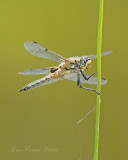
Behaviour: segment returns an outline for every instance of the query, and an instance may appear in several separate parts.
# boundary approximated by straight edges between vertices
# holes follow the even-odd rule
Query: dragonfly
[[[19,92],[24,91],[25,91],[41,86],[55,82],[59,80],[67,79],[72,81],[77,82],[77,86],[80,88],[93,91],[100,95],[95,89],[83,87],[83,84],[81,83],[90,84],[97,84],[97,76],[95,75],[96,73],[90,74],[92,75],[86,74],[86,69],[87,71],[90,67],[93,59],[97,58],[97,55],[87,55],[80,57],[79,56],[67,58],[64,57],[59,54],[47,49],[38,43],[33,41],[28,41],[30,42],[25,42],[24,45],[25,49],[31,54],[35,56],[51,60],[59,63],[59,65],[46,68],[35,69],[31,69],[21,72],[19,72],[19,74],[24,75],[47,75],[42,78],[32,82],[26,85],[26,86],[19,90]],[[113,52],[111,51],[106,51],[101,54],[101,56],[104,56],[109,54]],[[101,85],[103,85],[107,83],[107,80],[103,78],[101,78]]]

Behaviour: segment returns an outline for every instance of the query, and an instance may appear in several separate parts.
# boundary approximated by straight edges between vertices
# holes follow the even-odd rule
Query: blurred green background
[[[18,75],[18,72],[33,68],[39,68],[57,65],[57,63],[44,59],[32,56],[24,48],[23,43],[27,41],[36,41],[49,49],[61,54],[65,57],[80,56],[88,54],[95,54],[97,49],[97,37],[98,19],[99,1],[81,0],[78,1],[74,0],[53,0],[24,0],[20,1],[12,0],[1,1],[0,10],[0,50],[1,60],[0,64],[1,74],[0,82],[1,94],[1,100],[0,125],[1,129],[0,136],[0,158],[8,160],[43,160],[77,160],[80,156],[80,147],[82,144],[82,151],[81,153],[82,159],[93,160],[94,133],[95,123],[95,113],[93,113],[82,122],[77,130],[76,122],[92,109],[96,104],[96,94],[94,93],[77,88],[76,83],[71,81],[65,80],[42,87],[26,92],[19,93],[17,91],[30,82],[43,77],[41,76],[26,76]],[[128,49],[127,45],[128,25],[128,1],[105,0],[104,7],[103,39],[102,46],[102,51],[113,50],[112,54],[102,58],[102,76],[108,80],[108,84],[102,87],[101,119],[100,128],[100,133],[99,160],[127,159],[128,140],[127,136],[128,132],[127,124],[128,120],[127,115],[128,110],[127,95],[128,88],[127,59],[127,53]],[[88,73],[92,73],[96,72],[96,61],[94,61],[92,67]],[[91,88],[95,88],[95,86],[90,85]],[[47,152],[40,152],[40,149]],[[25,147],[29,150],[24,151]]]

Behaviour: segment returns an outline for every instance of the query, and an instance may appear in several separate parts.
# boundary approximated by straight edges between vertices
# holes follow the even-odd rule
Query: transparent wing
[[[36,56],[52,60],[57,62],[60,63],[64,60],[66,59],[62,56],[54,52],[47,49],[36,42],[31,41],[29,42],[25,42],[24,45],[25,49],[33,55]]]
[[[81,74],[80,77],[81,83],[92,84],[97,84],[98,83],[97,80],[97,76],[92,76],[89,80],[85,80]],[[77,73],[73,73],[69,74],[65,74],[64,77],[66,79],[77,82]],[[105,85],[107,82],[108,81],[103,78],[101,78],[101,85]],[[87,79],[90,75],[88,74],[86,74]]]
[[[101,52],[101,56],[104,56],[109,54],[113,52],[111,51],[107,51],[102,53]],[[97,55],[88,55],[90,56],[86,56],[89,57],[90,59],[94,59],[97,58]]]
[[[21,72],[19,72],[19,74],[26,75],[36,75],[47,74],[51,73],[50,70],[51,72],[51,67],[47,68],[43,68],[37,69],[31,69]]]

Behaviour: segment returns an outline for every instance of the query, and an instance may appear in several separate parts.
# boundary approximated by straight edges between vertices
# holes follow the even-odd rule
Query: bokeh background
[[[81,159],[92,160],[93,156],[95,117],[95,112],[88,116],[77,128],[75,123],[92,109],[96,104],[96,94],[88,91],[77,88],[76,83],[71,81],[65,80],[42,87],[26,92],[19,93],[18,90],[30,82],[43,77],[41,76],[28,76],[18,75],[18,72],[33,68],[39,68],[57,65],[57,63],[44,59],[32,56],[24,48],[23,43],[27,41],[36,41],[49,49],[61,54],[65,57],[80,56],[88,54],[95,54],[97,49],[97,37],[98,19],[99,1],[81,0],[78,1],[74,0],[24,0],[20,1],[12,0],[1,1],[0,8],[0,86],[0,105],[1,109],[0,114],[0,159],[13,160],[36,160],[34,159],[43,160],[78,160],[81,154]],[[128,139],[128,120],[127,116],[128,110],[128,105],[127,101],[128,93],[127,55],[128,49],[127,39],[128,35],[128,1],[105,0],[104,7],[103,39],[102,46],[102,51],[113,50],[112,54],[102,58],[102,76],[108,80],[108,84],[102,87],[101,120],[100,129],[99,160],[127,159]],[[92,67],[88,73],[92,73],[96,72],[96,61],[94,61]],[[90,85],[91,88],[95,88],[95,86]]]

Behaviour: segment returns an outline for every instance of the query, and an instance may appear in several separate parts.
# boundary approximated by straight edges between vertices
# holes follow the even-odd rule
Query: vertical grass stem
[[[105,0],[100,0],[99,16],[98,32],[97,47],[97,64],[98,80],[98,84],[97,88],[98,92],[102,93],[101,92],[101,54],[102,38],[102,33],[103,17],[103,1]],[[98,154],[99,138],[99,132],[100,116],[100,95],[97,95],[97,100],[96,115],[95,133],[94,148],[94,160],[98,160]]]

